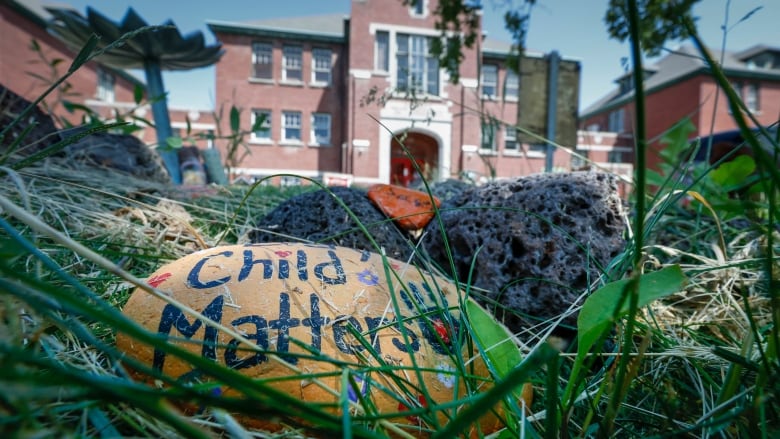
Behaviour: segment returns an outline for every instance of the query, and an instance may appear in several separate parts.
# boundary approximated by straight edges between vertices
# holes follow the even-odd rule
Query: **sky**
[[[624,72],[622,59],[629,58],[630,49],[628,44],[609,39],[603,19],[609,0],[538,0],[532,10],[526,45],[529,51],[548,53],[556,49],[564,57],[579,60],[582,67],[579,109],[583,110],[615,88],[614,80]],[[183,34],[202,30],[208,44],[217,42],[206,25],[206,20],[241,21],[310,15],[340,13],[349,14],[351,0],[52,0],[52,3],[67,3],[86,15],[86,7],[90,6],[114,21],[120,20],[131,6],[150,24],[159,24],[171,18]],[[725,44],[726,49],[739,51],[757,44],[780,46],[780,26],[776,23],[780,13],[780,0],[701,0],[694,10],[700,35],[707,46],[716,49],[722,48],[724,36],[724,23],[728,23]],[[215,70],[214,66],[186,72],[164,72],[164,83],[169,93],[169,105],[174,108],[193,108],[206,110],[214,108]],[[510,34],[504,29],[503,16],[506,4],[518,3],[522,0],[483,0],[483,29],[490,38],[511,43]],[[680,44],[691,44],[685,41],[671,44],[667,47],[673,49]],[[761,8],[745,19],[740,20],[756,8]]]

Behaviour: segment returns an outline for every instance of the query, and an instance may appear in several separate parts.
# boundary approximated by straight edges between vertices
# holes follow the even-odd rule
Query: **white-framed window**
[[[282,114],[282,141],[300,143],[301,141],[301,112],[293,111],[284,111]]]
[[[261,42],[252,42],[252,78],[267,79],[269,80],[273,78],[272,45],[271,43]]]
[[[499,123],[491,117],[487,117],[482,120],[481,131],[481,139],[480,148],[481,152],[495,152],[497,149],[497,136]]]
[[[417,16],[424,16],[425,14],[425,6],[426,0],[412,0],[411,9],[411,11],[412,15]]]
[[[326,113],[313,113],[311,120],[311,133],[310,138],[314,144],[321,146],[329,146],[331,143],[331,115]]]
[[[619,109],[609,113],[608,120],[608,130],[611,132],[620,133],[624,132],[624,109]]]
[[[312,83],[330,85],[331,81],[332,61],[332,50],[325,48],[316,48],[312,50]]]
[[[760,110],[759,89],[758,83],[749,83],[745,88],[744,103],[748,110],[752,112],[756,112]]]
[[[494,98],[497,96],[498,77],[498,66],[491,64],[484,64],[482,68],[481,76],[482,92],[483,97]]]
[[[253,109],[251,113],[251,126],[259,129],[251,132],[250,140],[255,141],[259,141],[270,142],[272,139],[272,114],[271,110],[261,109]],[[261,121],[259,126],[255,126]]]
[[[376,31],[375,38],[374,57],[374,67],[376,71],[389,72],[389,32],[385,31]]]
[[[302,46],[298,45],[285,45],[283,48],[283,58],[282,81],[303,81],[302,70]]]
[[[517,100],[519,96],[519,78],[517,72],[510,68],[507,68],[506,71],[504,94],[506,100]]]
[[[435,95],[439,95],[439,69],[438,60],[430,54],[429,38],[424,36],[398,33],[396,36],[397,88],[402,91],[407,91],[415,93],[424,93]]]
[[[542,157],[546,156],[547,149],[547,145],[545,144],[534,143],[528,145],[528,157]]]
[[[97,85],[96,96],[99,100],[107,102],[115,102],[115,78],[113,74],[102,68],[97,68]]]
[[[616,149],[613,149],[608,151],[607,157],[607,161],[610,163],[623,163],[625,158],[624,155],[624,151]]]
[[[517,132],[514,126],[505,126],[504,131],[504,146],[505,150],[510,151],[517,151],[518,147],[517,142],[517,135],[516,137]]]

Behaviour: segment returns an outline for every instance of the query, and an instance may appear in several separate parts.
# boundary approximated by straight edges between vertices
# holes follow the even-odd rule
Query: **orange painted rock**
[[[462,299],[453,284],[377,254],[338,247],[319,245],[270,243],[218,247],[194,253],[160,268],[146,282],[200,314],[198,318],[141,289],[134,291],[122,312],[149,330],[198,355],[230,368],[304,402],[315,404],[334,414],[341,413],[340,399],[349,400],[350,412],[357,416],[363,413],[378,413],[410,434],[424,436],[469,405],[457,403],[470,392],[479,394],[491,385],[490,374],[480,357],[470,351],[458,304]],[[123,353],[179,380],[198,374],[189,363],[122,334],[117,334],[117,346]],[[256,416],[238,415],[237,419],[249,426],[277,430],[281,427],[260,413]],[[482,435],[501,429],[502,421],[492,412],[478,422]],[[241,391],[216,382],[220,395],[237,396]],[[206,324],[207,319],[226,327],[228,331]],[[392,274],[392,283],[387,282],[385,264]],[[476,425],[465,434],[476,434]],[[345,374],[351,377],[344,389]]]
[[[376,184],[369,189],[368,198],[386,215],[391,218],[402,228],[406,230],[419,230],[426,226],[434,216],[434,209],[430,196],[426,193],[398,186],[383,184]],[[437,208],[442,203],[435,197],[432,198]]]

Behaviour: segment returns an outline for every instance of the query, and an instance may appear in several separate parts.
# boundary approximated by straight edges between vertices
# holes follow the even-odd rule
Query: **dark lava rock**
[[[25,129],[30,129],[16,146],[15,152],[23,156],[28,156],[44,149],[60,141],[60,137],[56,133],[57,129],[51,117],[36,106],[25,118],[17,123],[0,141],[0,152],[5,152],[8,147],[16,141]],[[30,102],[0,84],[0,131],[9,125],[13,120],[17,119],[30,104]]]
[[[464,181],[455,179],[448,179],[446,180],[433,182],[429,182],[431,193],[441,201],[446,202],[454,199],[460,196],[464,192],[475,189],[474,185]],[[412,188],[422,192],[426,192],[426,187],[422,184]]]
[[[389,219],[370,202],[365,192],[358,189],[342,187],[331,187],[332,196],[326,189],[305,193],[286,200],[258,222],[255,230],[249,232],[249,238],[252,243],[282,242],[291,240],[285,236],[290,236],[321,243],[328,243],[350,248],[377,252],[366,235],[361,230],[334,197],[341,199],[367,229],[376,242],[384,249],[387,256],[401,260],[407,260],[412,253],[411,244]]]
[[[622,218],[623,204],[617,193],[616,178],[607,174],[577,172],[569,173],[541,174],[515,180],[492,183],[464,192],[457,198],[442,204],[441,213],[459,280],[467,282],[472,265],[471,284],[487,291],[482,299],[511,330],[519,332],[542,320],[559,316],[566,311],[599,275],[610,260],[623,250],[625,225]],[[448,271],[449,261],[437,222],[433,221],[427,226],[422,245],[432,260]],[[576,314],[564,319],[565,324],[575,324]]]
[[[101,132],[88,135],[58,151],[54,151],[47,159],[74,166],[83,164],[114,169],[142,179],[163,183],[170,183],[170,177],[157,152],[132,135],[114,134]],[[14,143],[25,130],[29,130],[16,146],[14,152],[17,156],[26,157],[41,151],[63,140],[88,130],[90,126],[83,126],[59,131],[50,116],[36,107],[14,126],[6,136],[0,140],[0,154]],[[14,121],[30,105],[29,101],[0,85],[0,131]]]
[[[63,153],[67,162],[72,163],[80,162],[99,167],[105,167],[117,170],[145,180],[150,180],[162,183],[170,183],[170,177],[158,153],[134,136],[130,135],[112,134],[101,132],[92,134],[82,138],[65,148]]]

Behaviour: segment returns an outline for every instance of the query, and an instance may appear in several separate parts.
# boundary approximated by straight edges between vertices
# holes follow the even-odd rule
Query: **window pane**
[[[252,115],[252,127],[255,128],[258,120],[262,120],[261,126],[257,127],[261,129],[253,131],[251,137],[254,139],[258,139],[271,140],[271,112],[268,110],[253,110]]]
[[[330,84],[332,61],[332,51],[329,49],[313,49],[313,82],[319,83]]]
[[[107,102],[114,102],[115,98],[115,78],[111,73],[101,68],[97,70],[97,98]]]
[[[398,34],[396,39],[397,47],[397,71],[396,82],[398,90],[402,90],[439,95],[439,75],[438,60],[429,54],[429,37],[413,35]]]
[[[293,80],[302,81],[302,46],[284,46],[283,51],[283,63],[284,67],[283,72],[283,80]]]
[[[482,121],[481,144],[481,148],[489,150],[495,150],[496,142],[496,128],[497,124],[493,120],[487,119]]]
[[[292,140],[301,141],[301,112],[283,112],[283,140]]]
[[[252,56],[253,68],[252,74],[254,78],[272,79],[272,46],[268,43],[253,43],[253,52]]]
[[[505,127],[504,134],[505,144],[504,146],[506,150],[517,150],[516,131],[514,126]]]
[[[385,31],[377,31],[375,38],[375,69],[381,71],[389,71],[389,33]]]
[[[482,68],[482,92],[483,96],[495,97],[497,93],[497,85],[498,69],[496,65],[485,64]]]
[[[314,139],[314,143],[321,145],[330,145],[331,141],[331,132],[330,134],[331,119],[329,114],[315,114],[312,115],[312,138]]]
[[[519,80],[517,73],[511,69],[507,68],[506,82],[505,87],[505,98],[518,98]]]
[[[746,89],[745,104],[747,108],[751,111],[758,111],[760,102],[759,101],[759,89],[758,84],[752,83],[747,85]]]

